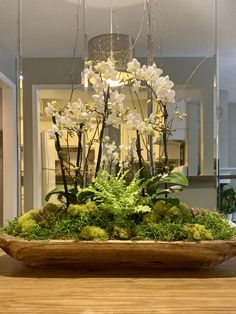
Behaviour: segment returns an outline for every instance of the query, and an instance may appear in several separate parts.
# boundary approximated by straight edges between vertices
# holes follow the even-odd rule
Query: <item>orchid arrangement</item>
[[[71,201],[69,197],[70,193],[68,189],[67,180],[68,175],[72,178],[74,183],[73,192],[78,192],[78,189],[86,186],[88,182],[88,162],[90,152],[94,145],[98,146],[95,164],[94,178],[102,168],[111,173],[115,166],[121,172],[125,172],[128,168],[133,179],[136,170],[148,169],[151,178],[159,174],[155,165],[158,160],[164,160],[164,175],[170,171],[168,157],[167,142],[172,130],[172,123],[174,118],[184,119],[186,115],[175,110],[175,117],[168,117],[167,103],[175,103],[175,93],[173,89],[174,83],[170,81],[168,76],[162,76],[162,70],[157,68],[156,64],[141,67],[136,58],[127,64],[128,79],[123,80],[120,88],[112,87],[114,81],[119,81],[119,73],[115,68],[115,63],[110,59],[94,64],[88,62],[84,73],[91,83],[94,93],[92,97],[93,102],[86,102],[82,99],[66,104],[63,109],[58,110],[55,102],[49,103],[45,109],[45,113],[52,118],[53,124],[48,136],[55,140],[55,146],[59,157],[64,187],[68,207]],[[112,127],[119,129],[122,125],[134,135],[128,146],[121,145],[117,147],[115,142],[110,140],[105,129]],[[69,154],[62,153],[60,140],[63,136],[78,137],[76,165],[72,163]],[[144,114],[143,106],[139,99],[139,92],[143,90],[147,91],[147,104],[152,104],[153,110],[150,115]],[[158,157],[155,161],[151,145],[157,138],[161,139],[163,145]],[[131,98],[131,103],[126,101],[126,95],[122,92],[124,88],[128,88]],[[125,157],[121,160],[121,152]],[[71,170],[75,173],[72,177]],[[134,168],[137,163],[138,167]]]
[[[63,189],[56,188],[45,197],[47,202],[53,194],[57,194],[62,204],[49,203],[40,209],[33,209],[9,223],[3,231],[9,234],[25,238],[45,240],[52,239],[72,239],[102,241],[110,239],[129,240],[148,239],[166,241],[193,241],[225,239],[232,239],[235,235],[235,228],[231,227],[219,214],[203,209],[193,208],[183,203],[177,198],[168,197],[171,193],[180,191],[182,186],[188,185],[188,180],[183,174],[171,171],[168,157],[167,142],[172,131],[172,122],[175,117],[183,119],[186,114],[176,111],[174,117],[168,117],[167,103],[174,103],[175,93],[172,88],[174,84],[170,81],[168,76],[162,76],[162,70],[158,69],[155,64],[141,67],[140,63],[135,59],[127,65],[128,78],[119,89],[112,86],[112,82],[120,78],[113,61],[109,59],[95,65],[89,64],[85,72],[89,78],[94,91],[92,103],[79,99],[75,102],[69,103],[63,108],[58,110],[55,102],[49,103],[45,111],[52,118],[53,124],[48,136],[55,140],[55,145],[60,163],[64,187]],[[105,130],[111,126],[117,128],[124,126],[131,133],[135,135],[127,146],[123,145],[117,146],[115,142],[110,139]],[[62,137],[76,137],[78,143],[76,161],[74,165],[68,153],[64,153],[61,144]],[[89,154],[94,145],[97,145],[96,165],[91,183],[87,178]],[[141,90],[148,91],[147,104],[152,104],[153,111],[146,115],[138,96]],[[162,139],[162,150],[156,160],[150,146],[157,138]],[[131,105],[127,100],[122,88],[128,88],[132,100]],[[73,181],[73,188],[69,186],[68,175]],[[144,154],[148,157],[145,161]]]

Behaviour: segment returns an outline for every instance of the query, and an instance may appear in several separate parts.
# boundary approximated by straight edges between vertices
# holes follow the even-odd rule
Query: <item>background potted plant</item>
[[[236,221],[236,194],[233,188],[231,187],[227,187],[223,189],[220,194],[220,211],[225,214],[226,218],[230,221]]]

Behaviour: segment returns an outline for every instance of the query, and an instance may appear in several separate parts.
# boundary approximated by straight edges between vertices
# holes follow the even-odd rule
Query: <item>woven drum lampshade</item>
[[[88,60],[96,63],[97,62],[106,61],[109,57],[113,59],[115,63],[116,70],[122,72],[126,71],[127,63],[134,58],[134,53],[132,47],[133,41],[131,37],[125,34],[119,34],[112,33],[108,34],[104,34],[91,38],[88,42]]]

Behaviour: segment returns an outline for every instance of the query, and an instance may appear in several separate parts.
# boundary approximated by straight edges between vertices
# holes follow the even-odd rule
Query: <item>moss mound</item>
[[[177,241],[181,240],[188,241],[215,240],[222,239],[222,240],[235,238],[236,234],[235,230],[220,214],[204,209],[191,209],[188,205],[181,203],[177,204],[167,203],[163,201],[159,201],[149,206],[142,206],[145,210],[135,209],[129,212],[114,212],[107,210],[102,210],[100,205],[93,201],[89,200],[83,204],[71,204],[67,210],[54,204],[49,203],[39,210],[31,210],[20,217],[12,221],[2,230],[6,233],[28,239],[40,239],[44,240],[53,239],[71,239],[92,240],[96,241],[100,240],[117,239],[121,240],[136,239],[147,239],[161,241]],[[145,208],[148,207],[148,213]]]
[[[101,227],[91,226],[86,226],[84,227],[83,227],[79,235],[79,238],[85,240],[93,240],[97,241],[102,240],[107,240],[109,237],[106,231],[105,230],[100,228]]]

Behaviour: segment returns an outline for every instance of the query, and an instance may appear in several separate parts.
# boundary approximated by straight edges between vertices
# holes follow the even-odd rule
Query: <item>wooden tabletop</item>
[[[122,313],[159,313],[163,314],[170,313],[186,314],[197,313],[222,313],[227,314],[236,313],[236,257],[210,270],[192,271],[175,271],[141,270],[128,268],[124,269],[89,269],[89,265],[83,269],[78,269],[74,266],[67,269],[63,268],[29,268],[14,260],[0,250],[0,314],[26,314],[51,313],[67,314]]]

